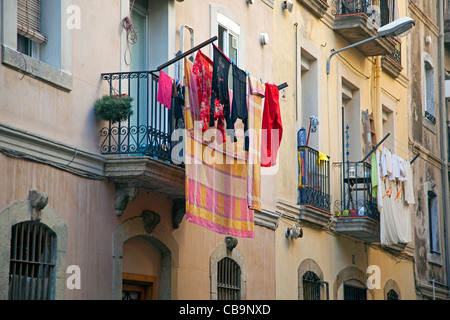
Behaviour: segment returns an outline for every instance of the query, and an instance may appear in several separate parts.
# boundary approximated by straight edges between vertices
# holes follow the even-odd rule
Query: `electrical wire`
[[[74,160],[78,151],[76,153],[72,160],[66,165],[62,164],[49,160],[37,157],[17,151],[1,147],[0,148],[0,152],[4,154],[9,157],[22,160],[34,162],[47,165],[70,173],[84,178],[96,180],[103,180],[108,178],[107,176],[89,173],[70,167]]]

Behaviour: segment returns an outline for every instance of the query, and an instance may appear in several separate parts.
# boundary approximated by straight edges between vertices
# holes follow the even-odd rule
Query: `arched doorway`
[[[164,228],[161,224],[156,227],[151,234],[147,233],[144,226],[144,222],[142,217],[138,216],[125,221],[114,230],[113,241],[113,299],[118,300],[124,299],[123,284],[133,284],[141,285],[141,293],[143,285],[147,291],[143,294],[147,296],[153,295],[151,299],[162,300],[176,299],[176,284],[178,265],[178,245],[170,232]],[[133,296],[130,298],[136,298],[139,294],[136,293],[137,287],[132,287]],[[125,289],[130,288],[125,285]],[[140,256],[144,251],[144,255]]]

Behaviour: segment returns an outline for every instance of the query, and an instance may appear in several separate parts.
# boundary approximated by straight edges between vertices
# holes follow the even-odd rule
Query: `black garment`
[[[232,109],[231,120],[233,127],[237,119],[241,119],[244,124],[244,130],[247,134],[248,127],[248,119],[247,92],[247,88],[246,73],[233,64],[232,75],[233,73],[233,94]],[[244,148],[247,152],[249,149],[249,138],[246,134],[245,139],[245,144]]]
[[[184,128],[184,117],[183,112],[185,103],[184,98],[184,88],[185,87],[180,84],[176,85],[174,81],[174,84],[172,94],[172,100],[171,109],[172,109],[175,120],[175,127],[176,129],[180,128]]]
[[[224,115],[226,119],[230,117],[230,103],[228,87],[229,75],[229,71],[231,63],[229,59],[222,52],[217,46],[213,44],[214,51],[213,64],[212,87],[211,101],[210,116],[210,121],[209,125],[214,127],[215,101],[217,98],[224,107]],[[227,122],[227,129],[228,127],[228,120]]]

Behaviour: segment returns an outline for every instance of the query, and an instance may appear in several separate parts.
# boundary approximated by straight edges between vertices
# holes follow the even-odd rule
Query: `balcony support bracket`
[[[114,207],[116,214],[118,217],[122,216],[129,202],[130,201],[134,201],[139,193],[139,189],[135,186],[128,183],[115,183],[115,191],[116,191],[114,203]]]

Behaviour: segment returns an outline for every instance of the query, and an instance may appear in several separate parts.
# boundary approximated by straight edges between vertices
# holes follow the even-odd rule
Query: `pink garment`
[[[161,103],[163,105],[170,110],[171,109],[172,91],[173,80],[163,71],[160,71],[159,81],[158,86],[157,101]]]

